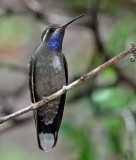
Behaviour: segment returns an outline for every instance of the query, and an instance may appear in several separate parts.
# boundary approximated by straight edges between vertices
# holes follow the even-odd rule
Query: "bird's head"
[[[41,39],[42,37],[42,42],[47,44],[51,51],[54,51],[61,52],[62,48],[63,37],[64,37],[66,27],[74,21],[83,16],[84,16],[82,13],[81,15],[73,19],[65,24],[61,25],[62,26],[57,25],[53,25],[48,27],[43,31],[42,35]]]

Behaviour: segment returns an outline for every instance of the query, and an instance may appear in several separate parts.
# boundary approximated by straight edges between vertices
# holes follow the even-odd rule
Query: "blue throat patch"
[[[48,44],[49,48],[53,51],[57,51],[60,52],[62,49],[62,44],[64,35],[63,35],[59,32],[58,32],[54,34],[52,38],[51,36],[51,39],[49,45]]]

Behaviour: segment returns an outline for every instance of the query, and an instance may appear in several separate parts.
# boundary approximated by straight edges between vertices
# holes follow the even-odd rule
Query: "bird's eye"
[[[50,28],[49,31],[51,32],[53,32],[57,29],[53,28]]]

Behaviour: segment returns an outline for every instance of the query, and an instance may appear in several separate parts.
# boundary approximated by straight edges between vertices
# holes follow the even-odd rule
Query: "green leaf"
[[[129,91],[128,88],[120,87],[114,87],[114,88],[98,89],[93,93],[92,97],[91,97],[94,102],[95,103],[101,107],[99,108],[105,109],[116,108],[120,108],[128,106],[132,99],[134,95],[133,95],[132,91]]]
[[[120,52],[126,48],[126,42],[128,42],[128,38],[129,38],[133,35],[135,34],[135,28],[136,22],[135,22],[133,17],[126,18],[125,16],[125,19],[120,19],[114,24],[116,25],[113,25],[110,35],[106,43],[106,47],[109,52],[112,55],[110,56],[114,56],[115,54]]]

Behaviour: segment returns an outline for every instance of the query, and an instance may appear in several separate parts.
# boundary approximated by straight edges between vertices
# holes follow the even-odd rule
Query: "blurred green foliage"
[[[90,138],[88,134],[87,128],[82,126],[82,127],[73,126],[71,123],[71,125],[68,123],[64,123],[62,126],[62,131],[66,134],[67,138],[68,139],[70,140],[72,144],[72,148],[76,148],[73,150],[78,152],[74,153],[75,157],[77,157],[78,160],[85,160],[83,159],[89,160],[93,158],[93,149],[92,145],[90,141]]]
[[[1,46],[10,42],[11,44],[12,42],[12,45],[15,43],[19,45],[19,42],[21,46],[22,45],[25,43],[25,44],[29,42],[29,37],[31,37],[27,35],[29,35],[31,31],[31,27],[29,23],[28,24],[25,18],[25,17],[14,16],[12,17],[4,17],[0,19],[0,36],[1,34],[0,44]],[[14,41],[13,39],[14,36]]]
[[[129,90],[123,86],[122,87],[118,86],[120,87],[115,87],[103,89],[99,89],[95,90],[93,94],[92,93],[92,98],[93,102],[97,104],[100,108],[104,110],[108,110],[112,108],[117,109],[124,107],[128,107],[131,103],[133,99],[134,98],[135,98],[134,94],[130,92],[126,92]]]
[[[120,52],[129,46],[131,42],[132,43],[135,39],[136,31],[136,21],[134,19],[136,18],[133,16],[129,16],[129,17],[118,19],[114,25],[112,27],[111,32],[108,39],[105,44],[108,51],[109,54],[110,52],[110,56],[115,56],[117,52],[118,53]]]
[[[0,156],[1,160],[27,160],[31,159],[35,160],[39,157],[35,157],[22,151],[21,148],[19,151],[18,147],[14,147],[16,146],[12,147],[12,149],[10,148],[5,149],[1,151],[0,152]],[[8,154],[7,152],[8,149]]]

